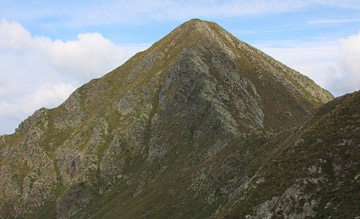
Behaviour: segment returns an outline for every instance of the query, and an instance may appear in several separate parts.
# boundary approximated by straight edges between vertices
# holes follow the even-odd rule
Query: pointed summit
[[[178,95],[176,88],[182,88],[185,94],[196,88],[199,94],[206,93],[211,94],[215,99],[209,100],[212,104],[221,102],[220,106],[226,106],[226,111],[233,111],[231,116],[240,119],[236,122],[245,129],[252,128],[265,128],[266,130],[279,131],[283,128],[291,127],[304,119],[319,106],[334,98],[331,94],[317,85],[310,79],[291,69],[255,48],[237,39],[215,23],[194,19],[179,26],[169,34],[145,51],[138,54],[123,66],[103,78],[115,77],[109,81],[118,81],[123,87],[135,83],[149,81],[151,88],[160,90],[160,98],[167,92],[167,97]]]
[[[138,53],[121,66],[101,78],[93,80],[79,88],[58,108],[40,110],[26,120],[13,135],[0,137],[0,188],[4,195],[0,197],[0,218],[28,217],[87,218],[94,217],[113,218],[117,217],[130,218],[178,218],[209,217],[242,189],[256,173],[260,165],[249,162],[260,157],[258,149],[269,151],[261,146],[270,141],[274,143],[281,140],[284,133],[300,124],[320,106],[333,98],[331,94],[317,85],[310,79],[287,67],[251,46],[237,39],[215,23],[194,19],[181,25],[145,51]]]
[[[198,19],[192,19],[186,22],[174,29],[171,33],[179,33],[183,34],[188,33],[196,33],[205,34],[201,36],[203,37],[207,37],[207,33],[208,35],[210,31],[211,33],[212,28],[219,28],[223,29],[220,26],[215,23]]]
[[[180,50],[197,47],[198,45],[222,52],[231,59],[231,61],[237,64],[246,62],[251,66],[261,66],[266,68],[265,71],[272,75],[273,78],[281,79],[290,89],[299,91],[302,96],[306,96],[309,101],[318,106],[333,99],[333,96],[327,91],[318,86],[310,79],[291,69],[257,49],[239,40],[216,23],[205,21],[198,19],[192,19],[175,28],[172,32],[152,46],[148,51],[156,51],[162,53],[170,51],[170,54],[177,55]],[[245,68],[245,66],[237,66],[240,68]],[[246,71],[250,72],[247,68]],[[254,60],[248,60],[249,58]]]

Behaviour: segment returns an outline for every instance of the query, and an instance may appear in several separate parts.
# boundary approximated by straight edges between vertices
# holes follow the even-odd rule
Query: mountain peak
[[[213,38],[220,33],[223,34],[231,35],[221,27],[215,23],[213,22],[206,21],[195,18],[188,21],[179,26],[173,30],[170,34],[171,35],[172,33],[177,34],[183,35],[184,39],[190,39],[192,35],[196,35],[200,34],[200,37],[205,38]]]
[[[21,217],[55,217],[60,218],[79,217],[83,218],[98,217],[115,218],[121,214],[125,218],[140,217],[144,218],[209,217],[245,187],[261,166],[249,162],[260,157],[258,149],[268,141],[279,141],[283,133],[299,125],[317,110],[319,106],[332,99],[332,95],[304,76],[280,63],[253,47],[237,39],[215,23],[193,19],[176,28],[145,51],[138,53],[121,66],[101,78],[93,80],[79,88],[58,108],[40,110],[22,124],[17,132],[8,136],[0,136],[0,188],[4,195],[0,199],[0,217],[10,218]],[[188,205],[200,211],[189,210]]]
[[[191,28],[203,26],[207,26],[210,22],[202,20],[197,18],[194,18],[185,22],[179,26],[175,28],[175,30],[179,28]]]
[[[191,24],[199,23],[204,24],[202,23],[208,22],[203,20],[202,20],[198,18],[193,18],[183,23],[182,25]]]
[[[180,27],[185,29],[188,28],[192,29],[194,31],[203,31],[208,28],[214,25],[215,27],[215,25],[221,28],[221,27],[216,24],[217,23],[202,20],[195,18],[186,22],[179,26]]]
[[[215,23],[198,19],[192,19],[177,27],[166,36],[154,44],[155,46],[162,45],[168,46],[169,44],[173,46],[176,45],[186,46],[192,43],[198,43],[202,44],[211,42],[212,44],[221,43],[223,37],[227,41],[232,41],[236,38]]]

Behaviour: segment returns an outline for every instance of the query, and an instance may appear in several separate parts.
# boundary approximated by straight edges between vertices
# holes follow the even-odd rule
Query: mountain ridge
[[[243,190],[239,183],[245,183],[255,176],[258,164],[251,166],[258,155],[258,150],[281,134],[299,125],[321,105],[333,99],[332,95],[308,79],[247,44],[240,41],[216,24],[195,19],[181,25],[145,51],[138,53],[122,65],[99,79],[95,79],[77,89],[63,104],[53,109],[40,109],[22,123],[13,135],[1,136],[1,171],[0,185],[4,195],[0,201],[1,217],[54,217],[58,218],[81,217],[155,217],[159,218],[168,216],[179,217],[190,216],[196,218],[209,217]]]

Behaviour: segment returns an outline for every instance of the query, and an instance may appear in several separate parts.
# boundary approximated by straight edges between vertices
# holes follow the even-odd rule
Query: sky
[[[178,0],[134,0],[130,1],[116,0],[59,0],[0,0],[0,134],[12,134],[19,123],[41,107],[53,108],[62,103],[78,87],[92,79],[100,77],[123,63],[135,53],[146,49],[179,25],[193,18],[197,18],[216,22],[239,39],[256,47],[283,63],[309,77],[336,97],[360,89],[360,0],[239,0],[235,1],[201,0],[196,1]]]

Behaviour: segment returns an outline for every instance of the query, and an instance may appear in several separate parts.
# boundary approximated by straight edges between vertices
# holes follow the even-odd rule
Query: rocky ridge
[[[330,93],[321,88],[308,78],[283,65],[260,51],[239,40],[214,23],[194,19],[183,24],[145,51],[137,54],[121,66],[101,78],[93,80],[79,88],[59,107],[52,109],[40,109],[22,123],[14,134],[0,137],[0,186],[2,193],[0,200],[0,217],[46,217],[50,218],[89,217],[163,217],[179,217],[188,216],[200,218],[208,217],[221,210],[223,205],[231,203],[253,179],[260,164],[254,165],[259,150],[274,141],[279,134],[300,124],[321,105],[333,99]],[[272,205],[270,200],[265,206]]]

